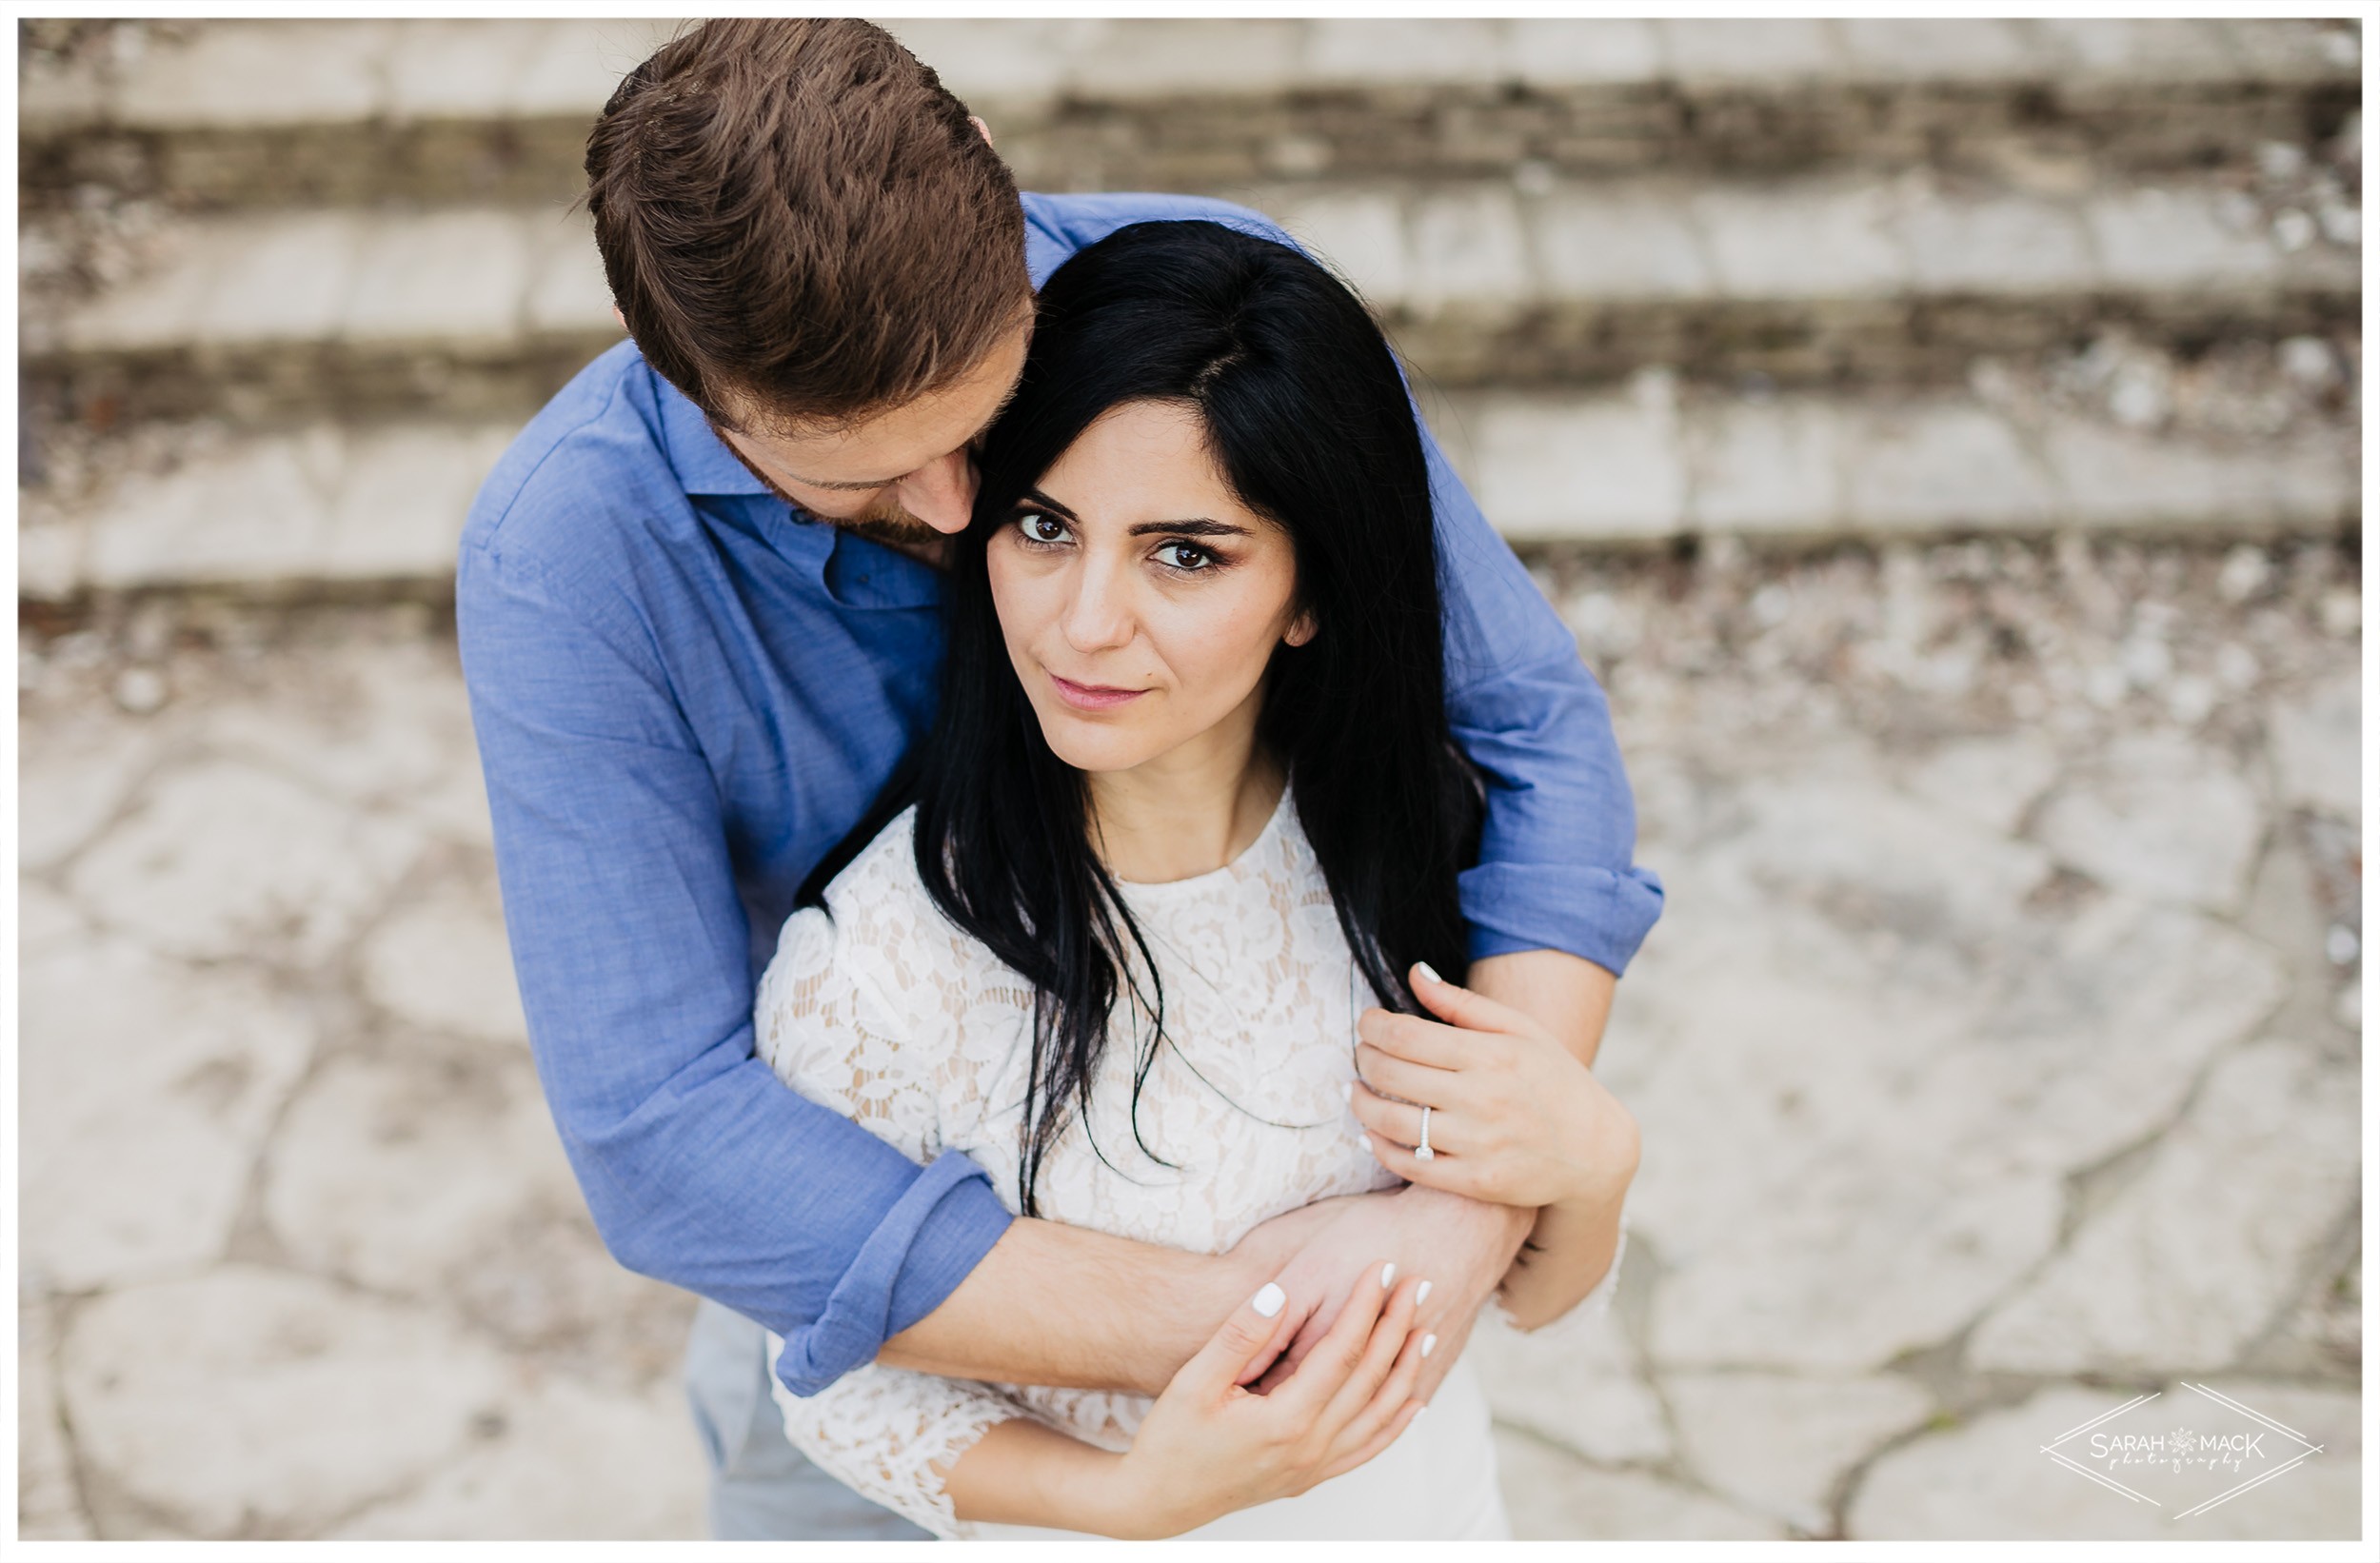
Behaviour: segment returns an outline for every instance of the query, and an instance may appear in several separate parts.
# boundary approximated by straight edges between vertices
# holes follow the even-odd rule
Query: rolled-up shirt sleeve
[[[1478,861],[1458,882],[1473,959],[1538,948],[1567,951],[1620,975],[1661,913],[1664,893],[1657,874],[1634,863],[1636,816],[1603,690],[1582,662],[1574,636],[1486,519],[1425,430],[1442,569],[1449,714],[1453,734],[1486,780],[1488,803]]]
[[[788,1090],[754,1054],[749,930],[733,874],[716,785],[630,606],[561,587],[531,564],[466,542],[457,576],[458,630],[493,823],[506,924],[537,1068],[565,1151],[605,1241],[623,1265],[724,1303],[785,1339],[780,1373],[794,1394],[814,1394],[936,1308],[1002,1235],[1012,1218],[972,1160],[946,1155],[922,1169],[861,1127]]]

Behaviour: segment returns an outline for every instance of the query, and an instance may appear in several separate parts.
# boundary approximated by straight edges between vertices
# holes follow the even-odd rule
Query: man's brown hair
[[[1030,311],[1021,209],[1012,176],[936,75],[882,29],[854,19],[710,20],[664,46],[620,83],[587,140],[588,205],[611,292],[645,361],[718,422],[779,427],[849,424],[953,383],[978,365]]]

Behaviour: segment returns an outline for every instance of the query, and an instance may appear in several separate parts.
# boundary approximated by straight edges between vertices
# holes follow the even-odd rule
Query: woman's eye
[[[1159,551],[1160,560],[1175,568],[1189,571],[1197,571],[1208,567],[1213,562],[1213,556],[1202,548],[1184,543],[1172,543],[1162,546]]]
[[[1065,540],[1065,524],[1053,516],[1038,512],[1027,512],[1019,518],[1019,524],[1023,534],[1029,541],[1044,544],[1054,544]]]

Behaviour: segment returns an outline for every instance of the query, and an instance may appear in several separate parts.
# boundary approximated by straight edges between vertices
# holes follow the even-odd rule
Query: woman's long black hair
[[[1383,1003],[1418,1013],[1403,975],[1418,960],[1458,982],[1468,966],[1456,877],[1476,856],[1482,803],[1473,774],[1452,742],[1444,707],[1443,635],[1428,472],[1413,408],[1390,348],[1355,294],[1298,250],[1205,221],[1160,221],[1127,226],[1071,257],[1045,284],[1022,382],[982,446],[977,507],[951,558],[946,667],[935,729],[915,753],[916,865],[941,911],[1036,986],[1037,1002],[1021,1166],[1021,1208],[1031,1216],[1041,1160],[1075,1114],[1088,1122],[1092,1089],[1121,992],[1148,1015],[1134,1060],[1134,1108],[1162,1036],[1162,996],[1139,930],[1090,843],[1086,780],[1054,755],[1010,663],[989,589],[985,545],[1062,452],[1107,408],[1143,399],[1196,408],[1220,466],[1241,502],[1281,527],[1294,545],[1298,600],[1318,626],[1308,644],[1275,649],[1258,735],[1282,765],[1358,967]],[[900,798],[862,828],[871,837]]]

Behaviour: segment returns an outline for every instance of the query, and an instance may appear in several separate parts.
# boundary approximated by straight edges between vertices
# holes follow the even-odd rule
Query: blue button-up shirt
[[[508,932],[537,1066],[564,1144],[605,1242],[623,1264],[721,1301],[784,1337],[780,1373],[796,1394],[816,1393],[940,1305],[1012,1219],[975,1163],[954,1151],[922,1170],[864,1130],[785,1088],[754,1054],[753,993],[802,880],[859,818],[932,715],[942,646],[939,574],[914,559],[805,517],[767,491],[716,438],[695,407],[622,343],[583,370],[518,436],[477,495],[459,556],[460,644],[488,793]],[[1480,860],[1459,881],[1474,956],[1554,947],[1620,972],[1659,913],[1659,880],[1633,865],[1634,812],[1602,697],[1564,627],[1431,445],[1429,453],[1445,569],[1450,715],[1456,735],[1492,784]],[[1206,216],[1286,242],[1277,227],[1241,208],[1169,195],[1027,196],[1028,260],[1035,286],[1077,249],[1133,221]]]

